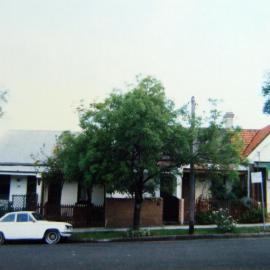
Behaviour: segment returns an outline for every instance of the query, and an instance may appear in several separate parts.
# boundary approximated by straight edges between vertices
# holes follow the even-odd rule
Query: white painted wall
[[[270,213],[270,183],[269,178],[266,183],[266,203],[267,213]],[[270,177],[269,175],[268,177]]]
[[[15,195],[26,195],[27,191],[27,178],[25,177],[15,176],[11,176],[10,185],[10,189],[9,200],[12,201],[12,196]]]
[[[41,197],[42,185],[43,185],[42,181],[37,181],[36,192],[38,196],[38,202],[40,205],[41,201]]]
[[[176,194],[174,194],[177,198],[181,199],[182,197],[182,177],[179,175],[177,175],[176,180]]]
[[[120,199],[127,198],[132,198],[132,196],[128,193],[123,193],[116,192],[112,193],[106,193],[106,198],[122,198]],[[145,193],[143,194],[143,198],[159,198],[160,196],[160,190],[159,188],[154,191],[154,197],[153,195],[149,193]]]
[[[48,200],[48,184],[46,184],[43,182],[42,181],[43,189],[43,203],[46,203]]]
[[[154,196],[155,198],[159,198],[160,196],[160,188],[158,187],[155,191],[155,195]],[[151,197],[152,197],[152,196],[151,195]]]
[[[106,193],[106,198],[131,198],[131,195],[127,193],[124,193],[114,192],[112,193]]]
[[[62,191],[61,202],[61,204],[75,204],[77,202],[78,184],[76,183],[64,183]]]
[[[204,199],[206,196],[206,198],[211,196],[211,194],[210,190],[211,184],[210,180],[207,180],[203,181],[196,181],[195,188],[195,197],[196,201],[201,195]]]
[[[262,162],[270,162],[270,135],[268,135],[252,152],[248,157],[249,162],[252,163],[261,161]],[[266,195],[265,193],[266,198],[266,202],[267,212],[270,213],[270,182],[267,178],[266,187]],[[268,179],[270,176],[270,175],[268,175]]]
[[[252,163],[256,161],[261,161],[270,162],[270,136],[268,135],[253,151],[248,157],[249,161]]]
[[[104,204],[104,187],[102,186],[94,186],[92,192],[92,204],[96,205],[97,206],[105,205]]]

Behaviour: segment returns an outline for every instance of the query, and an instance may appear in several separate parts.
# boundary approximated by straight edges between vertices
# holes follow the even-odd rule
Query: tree
[[[237,172],[239,164],[243,162],[242,157],[243,142],[240,135],[240,128],[233,128],[227,129],[224,127],[224,123],[221,112],[216,109],[217,104],[215,100],[209,100],[213,107],[210,111],[208,116],[202,117],[195,115],[195,102],[193,98],[192,103],[191,115],[185,106],[183,109],[183,116],[186,122],[186,126],[190,126],[188,135],[190,148],[187,157],[190,168],[190,189],[189,212],[189,233],[194,234],[195,212],[195,177],[196,169],[204,169],[206,173],[212,177],[215,176],[215,180],[229,176],[229,179],[233,181],[238,178],[238,172]]]
[[[90,104],[88,108],[83,107],[79,109],[82,132],[78,134],[65,133],[60,139],[52,160],[48,164],[52,162],[50,171],[63,177],[58,181],[75,180],[86,185],[91,193],[91,187],[96,184],[105,184],[107,193],[116,191],[130,194],[134,199],[133,229],[138,229],[140,225],[141,210],[143,199],[145,193],[154,193],[155,189],[160,187],[159,177],[164,171],[171,172],[184,165],[190,165],[192,178],[190,193],[190,233],[194,233],[195,191],[195,175],[197,167],[212,174],[221,175],[237,174],[236,171],[241,160],[241,154],[242,146],[238,129],[225,129],[221,117],[221,113],[215,109],[211,110],[209,117],[199,117],[195,115],[195,110],[191,115],[187,106],[177,111],[172,101],[166,98],[163,85],[156,79],[152,77],[138,78],[137,83],[129,88],[125,93],[114,92],[103,102]]]
[[[81,125],[85,133],[91,134],[92,138],[90,153],[92,175],[97,172],[103,179],[106,183],[107,190],[128,193],[134,197],[134,205],[133,228],[138,230],[140,223],[140,218],[143,199],[143,194],[147,192],[153,193],[156,188],[159,184],[159,173],[165,169],[169,170],[162,165],[161,161],[163,157],[169,157],[171,169],[186,163],[181,159],[187,156],[183,154],[187,149],[187,139],[184,135],[183,128],[178,121],[179,111],[175,110],[173,102],[167,99],[165,96],[164,88],[160,82],[154,78],[150,77],[138,79],[137,84],[124,94],[118,93],[112,93],[104,102],[91,104],[89,109],[81,109]]]
[[[266,79],[263,84],[262,89],[262,93],[265,98],[266,98],[263,108],[263,112],[266,114],[270,114],[270,75],[269,73]]]
[[[61,200],[61,195],[63,186],[65,182],[80,182],[82,179],[82,175],[81,171],[79,167],[79,157],[83,152],[85,146],[80,134],[74,134],[68,131],[65,131],[58,137],[57,142],[52,155],[45,160],[45,163],[48,169],[44,172],[42,177],[44,182],[54,187],[54,195],[51,199],[54,201],[49,202],[60,206]]]

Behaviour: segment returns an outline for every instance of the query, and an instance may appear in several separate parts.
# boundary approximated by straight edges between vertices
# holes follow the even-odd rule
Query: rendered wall
[[[12,201],[12,196],[15,195],[26,195],[27,191],[27,178],[25,177],[15,176],[11,176],[10,187],[10,189],[9,200]]]
[[[104,205],[104,187],[102,186],[94,186],[92,192],[92,204],[94,204],[96,206],[100,206]]]
[[[62,191],[61,202],[62,205],[69,204],[75,204],[77,201],[78,184],[76,183],[64,183]]]
[[[270,136],[268,136],[250,153],[251,154],[247,157],[250,163],[253,163],[257,161],[268,162],[270,161]]]

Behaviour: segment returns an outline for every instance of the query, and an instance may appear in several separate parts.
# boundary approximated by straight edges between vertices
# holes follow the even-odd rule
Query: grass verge
[[[71,240],[81,240],[86,239],[93,240],[112,239],[127,238],[127,234],[128,235],[126,231],[107,231],[103,232],[98,232],[78,233],[74,233],[71,238]],[[171,236],[184,235],[188,235],[188,230],[184,229],[158,229],[156,230],[150,230],[149,233],[150,236],[158,236],[162,237]],[[233,233],[238,234],[257,233],[266,232],[270,232],[270,228],[268,226],[265,231],[264,231],[262,227],[258,226],[253,226],[255,227],[237,227],[233,232]],[[223,234],[214,228],[203,228],[201,229],[195,229],[195,235],[220,234]],[[136,237],[136,239],[140,238],[141,237]]]

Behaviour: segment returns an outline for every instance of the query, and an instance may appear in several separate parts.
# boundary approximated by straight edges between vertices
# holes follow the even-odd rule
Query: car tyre
[[[60,241],[61,237],[59,231],[55,230],[50,230],[46,232],[44,237],[45,243],[50,244],[56,244]]]
[[[1,231],[0,233],[0,245],[4,244],[5,240],[4,235]]]

